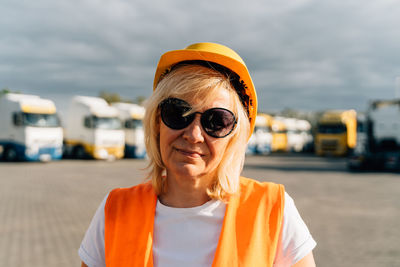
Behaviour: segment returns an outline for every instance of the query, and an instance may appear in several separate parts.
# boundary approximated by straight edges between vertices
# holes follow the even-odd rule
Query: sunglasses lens
[[[184,129],[192,123],[195,117],[197,112],[192,113],[188,115],[191,109],[191,106],[183,100],[175,98],[168,98],[161,102],[160,106],[161,110],[161,117],[164,124],[170,128],[176,130]],[[229,110],[222,108],[212,108],[201,114],[201,124],[205,132],[212,137],[221,138],[230,134],[234,128],[236,121],[234,114]]]
[[[185,116],[186,113],[191,110],[190,105],[186,102],[182,100],[174,98],[168,98],[161,103],[161,116],[163,123],[172,129],[178,130],[182,129],[188,126],[193,120],[194,114],[189,115]]]
[[[201,123],[204,129],[210,136],[220,138],[227,136],[231,133],[236,123],[235,115],[230,111],[226,109],[220,108],[214,108],[206,111],[204,113],[201,117]]]

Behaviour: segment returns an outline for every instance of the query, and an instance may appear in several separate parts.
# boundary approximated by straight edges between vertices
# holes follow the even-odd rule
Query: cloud
[[[400,3],[396,1],[375,1],[353,0],[344,2],[331,0],[325,1],[310,0],[292,1],[266,0],[236,1],[202,1],[190,2],[183,0],[164,1],[86,0],[52,1],[48,0],[28,1],[4,0],[0,5],[3,12],[0,23],[0,86],[64,99],[65,95],[78,94],[97,95],[100,90],[115,91],[126,97],[134,98],[139,95],[149,96],[157,59],[165,51],[182,48],[193,42],[208,41],[226,44],[236,50],[244,59],[251,73],[264,109],[281,109],[285,107],[318,110],[333,106],[363,109],[368,99],[394,97],[394,79],[400,75],[400,57],[397,50],[400,45]]]

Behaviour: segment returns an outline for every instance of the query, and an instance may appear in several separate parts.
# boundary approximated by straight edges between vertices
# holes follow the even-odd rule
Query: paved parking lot
[[[400,266],[400,232],[399,228],[400,216],[400,175],[393,173],[348,173],[343,159],[325,159],[309,156],[272,156],[268,157],[248,157],[243,175],[257,179],[283,183],[295,202],[318,244],[314,253],[318,266]],[[146,163],[142,160],[124,160],[113,162],[91,161],[71,161],[43,163],[0,163],[0,266],[80,266],[77,250],[86,229],[97,207],[107,192],[113,188],[133,185],[142,181],[145,176]]]

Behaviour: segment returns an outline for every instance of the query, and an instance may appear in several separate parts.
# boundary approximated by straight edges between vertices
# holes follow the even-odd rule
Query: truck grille
[[[39,149],[39,154],[50,154],[54,153],[54,148],[50,147],[43,147]]]
[[[338,141],[336,140],[322,140],[321,143],[321,149],[325,151],[334,151],[338,149]]]

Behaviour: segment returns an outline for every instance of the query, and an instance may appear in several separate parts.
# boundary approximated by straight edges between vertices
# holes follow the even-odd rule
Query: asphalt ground
[[[347,172],[344,159],[320,158],[312,156],[292,156],[275,155],[247,157],[243,175],[263,181],[271,181],[284,184],[288,193],[294,198],[296,205],[318,244],[313,252],[318,266],[350,266],[354,267],[383,266],[400,266],[400,174],[396,173],[363,172],[357,173]],[[64,160],[50,163],[0,163],[0,266],[80,266],[80,260],[77,253],[80,243],[94,213],[104,196],[113,188],[130,186],[141,182],[145,176],[146,161],[142,160],[122,160],[113,162]]]

